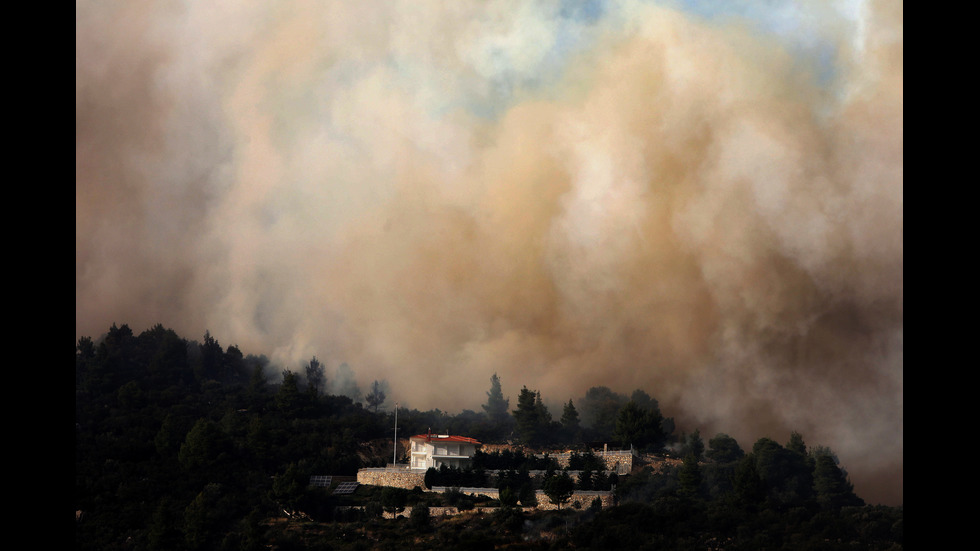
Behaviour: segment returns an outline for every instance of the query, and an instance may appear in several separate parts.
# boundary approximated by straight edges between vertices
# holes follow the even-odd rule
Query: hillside
[[[318,393],[288,371],[276,382],[265,378],[261,358],[243,355],[234,347],[223,348],[209,334],[203,343],[186,340],[159,325],[136,336],[126,325],[112,328],[99,342],[82,338],[76,346],[75,538],[77,550],[184,549],[383,549],[403,546],[406,538],[422,546],[452,549],[520,547],[530,541],[540,548],[707,547],[738,549],[798,549],[813,545],[827,548],[902,549],[903,508],[867,506],[853,492],[843,468],[828,449],[808,449],[799,434],[785,445],[763,438],[745,450],[727,435],[671,443],[687,451],[684,459],[664,459],[658,452],[642,452],[630,473],[616,480],[616,507],[526,511],[501,497],[499,501],[379,487],[362,487],[352,497],[334,496],[324,489],[308,487],[311,474],[353,477],[359,468],[386,465],[391,459],[391,416],[343,396]],[[483,414],[399,411],[399,427],[407,436],[441,423],[457,433],[490,434],[499,429]],[[560,446],[509,445],[497,440],[477,461],[519,474],[530,467],[539,468],[533,450],[558,450]],[[449,506],[472,511],[465,521],[415,513],[408,519],[384,521],[383,508],[411,507],[416,511]],[[505,430],[526,438],[519,404]],[[619,409],[623,418],[642,410],[632,401]],[[636,418],[646,421],[661,419],[648,411]],[[588,462],[583,447],[574,460]],[[518,481],[511,487],[516,496],[522,490]],[[477,476],[463,471],[446,476]],[[408,438],[399,438],[403,452]],[[551,465],[557,477],[562,467]]]

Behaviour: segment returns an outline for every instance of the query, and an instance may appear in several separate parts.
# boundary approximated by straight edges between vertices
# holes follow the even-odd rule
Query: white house
[[[421,434],[410,438],[411,459],[409,467],[413,470],[426,470],[431,467],[438,469],[443,465],[449,467],[463,468],[471,464],[472,458],[478,446],[483,444],[472,438],[452,435],[443,435]]]

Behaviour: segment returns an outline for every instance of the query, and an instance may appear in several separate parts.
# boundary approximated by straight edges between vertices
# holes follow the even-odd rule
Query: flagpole
[[[398,404],[396,401],[395,406],[394,438],[393,457],[393,464],[397,467],[397,412]]]

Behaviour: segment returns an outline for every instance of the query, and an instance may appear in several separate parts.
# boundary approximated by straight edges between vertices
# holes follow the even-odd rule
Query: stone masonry
[[[417,486],[424,489],[425,488],[424,479],[425,473],[421,472],[404,470],[397,471],[380,468],[368,468],[364,469],[359,469],[357,473],[357,482],[361,484],[380,486],[386,486],[402,488],[410,490]]]

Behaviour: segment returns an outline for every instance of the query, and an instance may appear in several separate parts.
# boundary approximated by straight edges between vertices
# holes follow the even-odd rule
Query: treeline
[[[399,425],[413,434],[422,434],[430,429],[434,432],[466,435],[486,443],[509,442],[537,449],[558,448],[585,448],[586,443],[602,443],[654,453],[683,446],[687,436],[675,434],[674,419],[662,414],[657,401],[642,389],[636,389],[629,395],[618,393],[605,386],[593,386],[582,396],[572,399],[562,404],[561,415],[556,418],[544,403],[541,392],[523,387],[517,398],[516,407],[510,408],[510,399],[503,396],[499,376],[493,374],[486,404],[482,405],[483,412],[466,410],[454,415],[436,410],[424,411],[399,409]]]
[[[462,468],[442,466],[438,469],[430,467],[426,472],[424,482],[427,489],[435,487],[495,487],[502,492],[507,489],[519,492],[544,488],[545,482],[553,476],[575,472],[576,477],[572,489],[608,491],[615,487],[619,479],[617,474],[607,472],[605,463],[590,450],[584,453],[572,452],[566,466],[562,467],[555,458],[546,453],[541,456],[527,455],[521,450],[504,449],[491,452],[476,451],[473,456],[472,464]],[[539,471],[539,476],[533,478],[530,471]]]
[[[234,345],[224,348],[208,333],[202,342],[189,341],[158,325],[136,336],[127,325],[113,326],[98,343],[85,336],[76,343],[75,462],[76,549],[261,549],[266,543],[258,537],[260,521],[280,513],[303,496],[311,474],[353,474],[364,465],[360,443],[387,436],[390,431],[385,415],[373,412],[346,396],[322,394],[300,384],[300,377],[287,371],[279,382],[267,378],[268,362],[264,357],[245,356]]]
[[[97,341],[85,336],[76,343],[75,460],[76,549],[252,549],[287,548],[292,536],[266,521],[302,510],[326,524],[317,529],[346,541],[344,522],[376,522],[376,517],[345,513],[331,495],[308,486],[310,474],[354,475],[360,467],[382,466],[391,458],[391,446],[381,457],[363,447],[365,443],[392,438],[392,416],[385,411],[387,384],[377,380],[363,396],[353,382],[349,365],[331,383],[316,357],[296,371],[274,369],[264,356],[245,355],[235,346],[223,347],[207,332],[201,342],[182,338],[159,324],[137,335],[127,325],[113,326]],[[566,402],[558,420],[543,406],[541,392],[523,388],[513,409],[494,374],[482,412],[466,411],[453,415],[437,410],[399,410],[399,434],[421,434],[427,431],[469,435],[488,443],[510,440],[533,447],[579,445],[587,441],[609,441],[650,451],[670,449],[686,459],[679,467],[618,478],[616,492],[621,505],[601,512],[588,504],[566,510],[562,533],[548,535],[557,544],[607,548],[643,541],[696,541],[716,536],[778,550],[800,532],[817,539],[833,534],[845,541],[901,541],[901,508],[864,508],[830,449],[807,449],[799,434],[783,445],[764,438],[745,451],[729,436],[718,434],[705,444],[697,431],[679,437],[652,397],[639,389],[627,397],[600,386]],[[526,472],[542,466],[555,472],[547,491],[563,496],[569,483],[554,464],[518,450],[476,454],[472,471],[505,470],[496,480],[504,507],[533,500]],[[512,510],[471,525],[473,541],[524,540],[531,513]],[[613,487],[585,452],[580,453],[568,469],[590,471],[578,487]],[[398,529],[370,524],[381,535],[372,548],[399,544]],[[461,535],[432,529],[432,545],[461,545]],[[333,393],[343,386],[349,395]],[[639,530],[630,526],[641,517]]]

